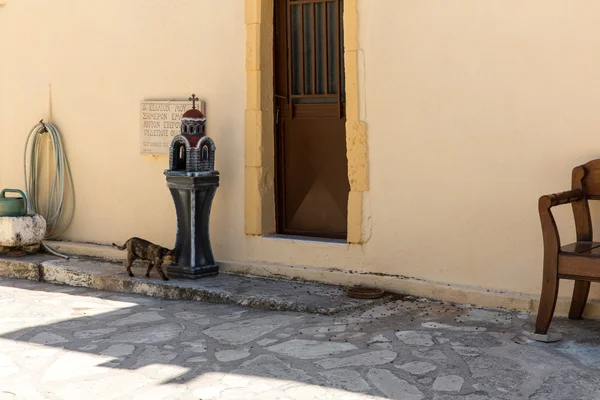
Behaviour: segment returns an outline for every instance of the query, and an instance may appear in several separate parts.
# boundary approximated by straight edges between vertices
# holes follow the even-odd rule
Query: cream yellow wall
[[[48,113],[48,84],[52,87],[53,120],[63,133],[76,185],[77,207],[74,222],[65,239],[106,244],[135,234],[169,246],[175,237],[174,209],[162,174],[168,159],[139,156],[138,102],[144,98],[187,97],[193,91],[207,103],[208,133],[215,139],[221,180],[212,212],[211,231],[214,253],[220,261],[247,262],[261,269],[273,264],[352,270],[417,278],[436,282],[537,294],[541,280],[541,236],[536,208],[538,195],[568,189],[571,167],[598,156],[600,117],[600,5],[593,2],[541,1],[447,1],[358,0],[358,47],[359,119],[367,125],[369,190],[363,194],[362,245],[319,243],[246,235],[244,225],[244,124],[246,104],[246,30],[243,0],[200,0],[192,2],[116,1],[93,2],[13,0],[0,10],[0,187],[20,186],[24,137],[30,127]],[[570,239],[569,209],[558,215]]]
[[[538,195],[569,189],[571,167],[600,156],[600,52],[600,4],[596,2],[542,1],[490,1],[464,0],[456,2],[436,1],[361,0],[359,33],[365,61],[366,113],[369,135],[373,224],[373,238],[365,250],[372,264],[379,266],[380,271],[448,282],[533,293],[538,293],[541,281],[541,235],[537,209]],[[566,207],[558,215],[565,241],[574,239],[570,210]]]
[[[367,125],[370,191],[366,195],[363,223],[365,245],[335,245],[303,243],[256,237],[247,238],[248,259],[290,265],[305,265],[406,276],[436,282],[534,294],[539,293],[541,278],[541,235],[537,213],[537,198],[542,194],[569,188],[571,167],[600,155],[593,146],[600,146],[600,138],[596,134],[600,116],[595,110],[600,104],[600,57],[598,53],[600,6],[590,3],[574,5],[563,1],[499,2],[462,1],[451,5],[442,1],[358,0],[360,117]],[[569,209],[562,209],[557,215],[564,228],[564,240],[574,239]],[[568,295],[571,286],[565,281],[561,294]],[[592,288],[592,297],[599,297],[597,288]]]
[[[0,164],[2,171],[0,187],[22,187],[22,154],[26,133],[41,118],[49,119],[49,84],[52,92],[52,120],[59,128],[63,136],[75,183],[76,211],[73,223],[64,238],[71,240],[105,243],[120,242],[133,235],[142,236],[164,245],[173,245],[175,230],[175,212],[163,173],[168,163],[168,157],[151,158],[139,155],[139,104],[142,99],[175,97],[187,99],[193,91],[206,102],[207,130],[217,143],[218,168],[224,176],[214,208],[216,221],[213,231],[216,248],[228,253],[237,243],[224,239],[233,231],[242,231],[243,219],[230,210],[243,209],[243,199],[233,195],[243,184],[243,141],[245,82],[245,45],[244,12],[241,0],[165,1],[152,0],[128,1],[15,0],[0,9]]]

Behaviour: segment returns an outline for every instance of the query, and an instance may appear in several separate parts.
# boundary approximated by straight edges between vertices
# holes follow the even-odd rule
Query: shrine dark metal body
[[[216,172],[198,176],[167,175],[167,185],[174,200],[177,217],[177,231],[175,247],[178,253],[178,263],[168,267],[169,277],[193,279],[218,274],[219,268],[215,261],[211,247],[209,231],[209,222],[212,203],[216,190],[219,185],[219,174]]]

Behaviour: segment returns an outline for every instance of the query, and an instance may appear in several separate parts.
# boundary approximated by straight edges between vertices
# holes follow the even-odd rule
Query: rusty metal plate
[[[386,291],[379,289],[375,288],[357,287],[352,287],[347,289],[347,294],[349,297],[363,299],[375,299],[383,297]]]
[[[13,251],[10,251],[6,253],[6,256],[9,257],[13,258],[22,257],[26,255],[26,252],[21,250],[17,250]]]

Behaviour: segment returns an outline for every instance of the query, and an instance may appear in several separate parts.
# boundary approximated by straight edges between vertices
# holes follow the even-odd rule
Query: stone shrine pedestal
[[[215,171],[200,172],[191,176],[175,171],[165,171],[167,185],[174,200],[177,218],[177,231],[175,248],[178,254],[178,262],[167,267],[169,277],[189,279],[195,279],[218,274],[219,268],[214,259],[210,242],[209,229],[209,221],[212,202],[219,184],[219,173]]]

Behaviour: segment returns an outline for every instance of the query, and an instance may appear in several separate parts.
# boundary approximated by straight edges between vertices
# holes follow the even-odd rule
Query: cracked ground
[[[478,309],[411,298],[402,298],[331,316],[290,312],[266,311],[219,304],[167,300],[18,280],[0,279],[0,399],[145,399],[303,399],[398,399],[473,400],[496,399],[600,399],[600,322],[555,319],[550,331],[564,335],[561,342],[546,344],[530,341],[525,334],[533,328],[534,316],[512,312]]]

